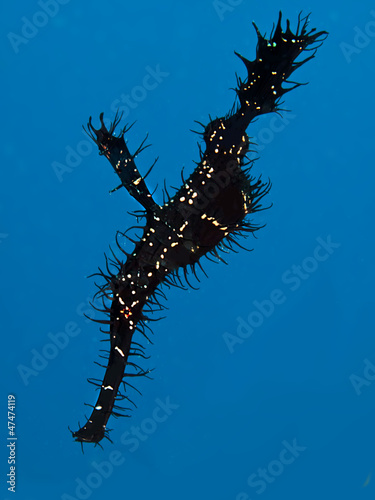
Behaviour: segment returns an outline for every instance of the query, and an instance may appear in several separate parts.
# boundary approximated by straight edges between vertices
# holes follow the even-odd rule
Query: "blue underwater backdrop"
[[[2,436],[1,471],[3,500],[142,499],[290,500],[375,498],[375,375],[374,154],[375,8],[373,2],[308,1],[193,0],[189,2],[40,0],[9,3],[3,8],[1,28],[1,71],[2,103],[1,130],[0,237],[2,361],[1,394]],[[81,128],[91,114],[96,127],[100,111],[113,120],[117,107],[124,112],[123,123],[137,121],[127,136],[129,149],[134,152],[148,132],[151,146],[136,159],[139,170],[145,174],[156,156],[160,157],[147,182],[161,204],[163,183],[179,187],[181,168],[189,175],[199,157],[194,119],[207,124],[210,116],[224,116],[234,103],[235,72],[245,78],[245,68],[233,50],[253,60],[257,39],[251,21],[269,35],[281,9],[295,30],[299,11],[312,12],[310,26],[331,33],[315,57],[292,76],[297,82],[311,82],[286,95],[283,117],[267,114],[247,128],[259,157],[252,170],[273,182],[272,190],[263,202],[273,208],[253,215],[254,222],[265,227],[243,243],[254,251],[227,255],[228,266],[205,261],[199,290],[166,289],[166,318],[153,324],[153,343],[145,346],[150,359],[141,363],[144,368],[153,368],[152,379],[138,378],[130,395],[137,406],[128,419],[109,419],[113,443],[103,440],[103,448],[75,443],[67,427],[77,430],[97,396],[87,377],[101,378],[104,370],[97,365],[102,336],[97,325],[84,318],[95,290],[94,279],[85,278],[104,265],[104,257],[117,232],[135,224],[128,212],[140,208],[123,189],[108,195],[118,182],[110,166]],[[8,395],[15,395],[15,436],[10,440],[7,416]],[[10,468],[15,457],[15,494],[9,490]]]

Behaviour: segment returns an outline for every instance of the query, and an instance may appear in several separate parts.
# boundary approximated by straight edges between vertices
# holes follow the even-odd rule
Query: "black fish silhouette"
[[[104,124],[103,114],[100,115],[101,127],[96,130],[89,119],[88,132],[120,178],[121,184],[145,209],[136,216],[145,220],[142,237],[134,243],[134,250],[129,254],[117,243],[126,258],[125,263],[115,255],[106,261],[107,272],[98,273],[104,280],[97,293],[103,302],[103,311],[108,318],[94,321],[107,325],[110,345],[108,361],[103,381],[88,379],[101,390],[89,420],[77,432],[71,432],[76,441],[98,443],[104,437],[108,437],[107,423],[110,416],[122,416],[127,409],[121,408],[117,402],[129,399],[120,389],[121,383],[125,392],[129,378],[148,374],[132,361],[136,357],[146,357],[142,344],[133,340],[133,333],[139,332],[146,337],[147,320],[153,319],[144,315],[162,307],[158,298],[165,295],[158,288],[161,284],[183,286],[181,272],[186,281],[189,269],[195,275],[197,265],[201,267],[201,257],[211,255],[222,261],[218,252],[220,248],[232,249],[240,235],[253,232],[260,228],[245,218],[261,209],[261,201],[270,188],[270,184],[251,177],[251,162],[246,159],[250,143],[246,130],[253,119],[264,113],[280,112],[280,97],[302,84],[287,80],[295,70],[314,57],[316,51],[327,35],[325,31],[307,30],[308,19],[299,17],[295,35],[290,29],[289,20],[285,31],[281,30],[281,11],[278,22],[269,40],[262,36],[254,23],[258,38],[255,61],[251,61],[236,53],[247,67],[247,78],[242,81],[238,76],[236,92],[239,100],[227,116],[211,120],[202,133],[205,148],[194,171],[172,198],[168,196],[163,206],[156,203],[145,182],[146,175],[142,177],[135,164],[135,157],[145,148],[144,141],[134,154],[129,153],[124,137],[130,126],[114,135],[122,116],[117,115],[108,130]],[[294,62],[305,51],[312,51],[311,55],[303,60]]]

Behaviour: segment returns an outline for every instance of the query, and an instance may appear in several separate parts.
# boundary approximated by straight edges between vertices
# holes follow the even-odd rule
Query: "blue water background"
[[[1,499],[180,499],[251,500],[370,499],[375,495],[374,416],[375,381],[374,298],[374,153],[375,12],[373,2],[201,1],[77,2],[64,0],[53,15],[41,16],[42,7],[36,1],[5,4],[1,24],[1,135],[0,234],[2,365],[0,412],[2,416]],[[235,71],[244,78],[244,65],[233,54],[234,49],[253,59],[257,42],[252,20],[268,35],[281,9],[295,29],[298,11],[312,12],[311,26],[331,32],[316,58],[295,73],[294,80],[311,83],[286,95],[284,122],[265,115],[247,130],[258,144],[259,157],[253,173],[271,179],[274,186],[264,202],[274,207],[253,217],[254,222],[267,225],[245,243],[254,251],[227,255],[228,266],[205,261],[199,291],[166,290],[168,310],[164,320],[154,324],[153,345],[145,343],[150,359],[141,365],[153,369],[152,380],[141,379],[134,382],[143,395],[129,393],[137,406],[130,419],[110,420],[114,444],[103,442],[104,450],[86,445],[84,455],[69,433],[91,411],[83,403],[95,404],[96,393],[85,378],[102,376],[103,370],[95,365],[103,336],[83,315],[95,290],[94,281],[85,278],[105,263],[103,254],[113,242],[116,230],[124,230],[135,222],[126,212],[139,208],[124,190],[108,195],[118,183],[108,162],[100,156],[81,128],[91,114],[97,127],[101,110],[111,120],[123,94],[133,96],[133,109],[123,104],[124,122],[137,121],[127,138],[130,150],[134,152],[148,131],[151,145],[136,161],[144,174],[156,156],[161,157],[147,181],[160,203],[162,182],[179,187],[181,169],[190,174],[198,157],[194,119],[207,124],[210,116],[223,116],[234,102]],[[17,483],[15,495],[7,490],[7,394],[16,395]],[[10,33],[21,36],[23,28],[28,37],[20,44]],[[25,19],[39,23],[39,28],[24,28]],[[65,347],[51,348],[52,338],[59,338]],[[150,81],[144,79],[159,70],[159,81]],[[269,307],[270,296],[281,302]]]

